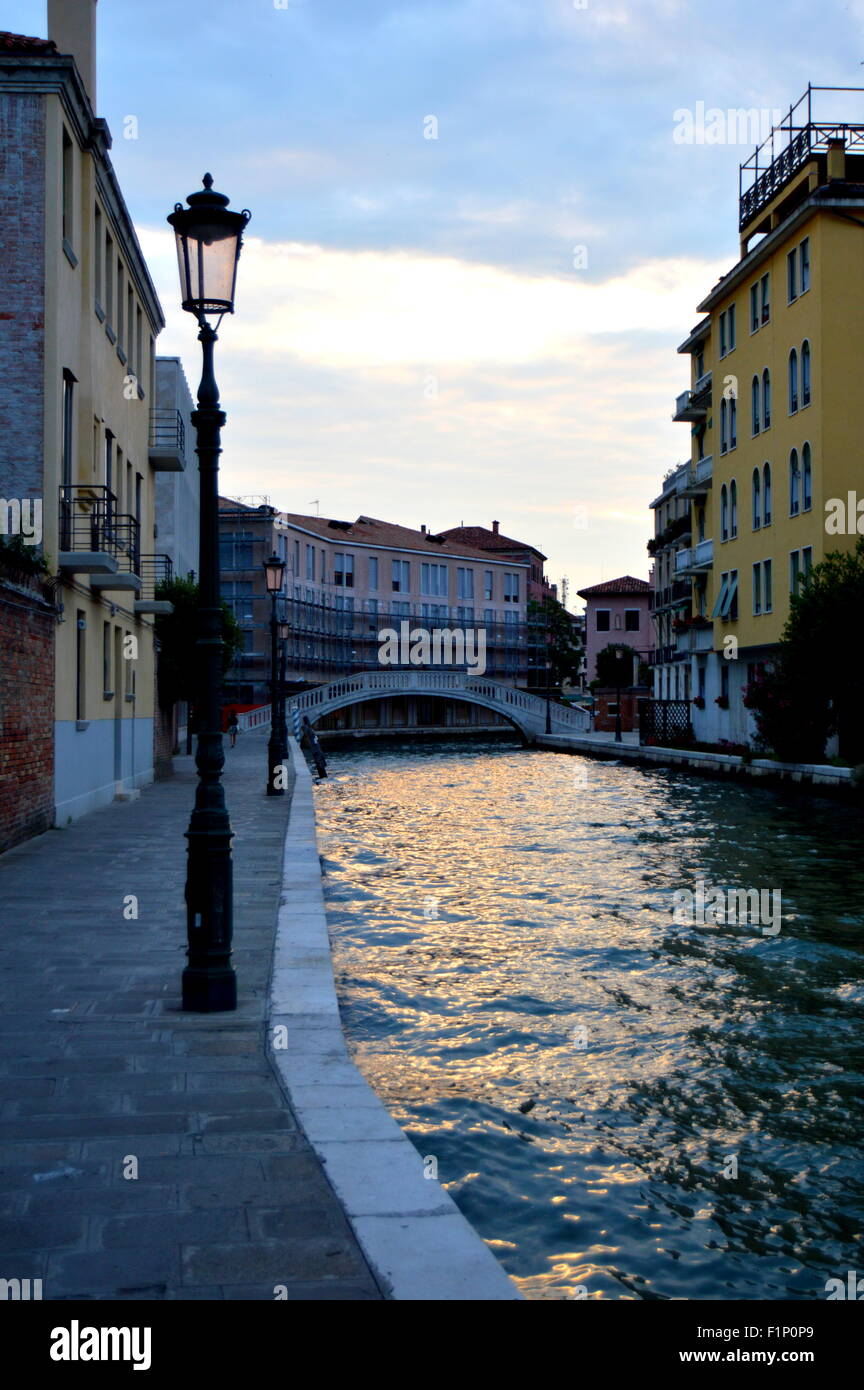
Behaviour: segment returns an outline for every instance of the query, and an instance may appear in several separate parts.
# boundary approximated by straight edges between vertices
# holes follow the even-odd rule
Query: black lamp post
[[[552,730],[551,719],[551,679],[552,665],[550,649],[550,616],[547,606],[546,615],[546,628],[545,632],[546,650],[545,672],[546,678],[546,696],[545,729],[546,734],[551,734]]]
[[[168,219],[176,234],[183,309],[197,316],[203,355],[203,370],[192,421],[196,431],[200,481],[200,539],[197,659],[199,690],[196,762],[198,777],[195,803],[186,834],[188,849],[186,889],[188,960],[182,979],[182,1007],[202,1013],[236,1009],[236,978],[231,962],[233,920],[232,833],[221,777],[224,764],[220,700],[223,650],[219,560],[218,462],[221,451],[221,430],[226,418],[221,409],[214,371],[214,347],[223,314],[233,313],[237,266],[249,212],[228,212],[228,198],[212,190],[212,176],[206,174],[203,189],[188,196],[188,208],[178,203]],[[217,317],[215,326],[208,321],[208,314]]]
[[[278,651],[279,623],[277,617],[277,597],[282,590],[286,564],[275,552],[263,563],[266,587],[271,600],[270,633],[271,659],[271,731],[267,750],[268,764],[266,790],[268,795],[284,795],[284,788],[281,784],[280,770],[286,756],[287,736],[284,731],[284,708],[280,706],[279,689]]]

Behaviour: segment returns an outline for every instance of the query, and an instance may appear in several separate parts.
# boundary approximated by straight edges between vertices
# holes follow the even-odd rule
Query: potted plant
[[[705,708],[705,699],[701,696],[697,696],[693,698],[692,702],[696,708],[700,709],[700,710]]]
[[[722,709],[729,709],[729,701],[728,697],[724,695],[721,695],[715,698],[715,703]]]

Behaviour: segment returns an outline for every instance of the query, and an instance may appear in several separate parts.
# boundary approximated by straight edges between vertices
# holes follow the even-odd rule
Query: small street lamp
[[[615,741],[619,743],[623,741],[622,734],[621,709],[621,667],[625,657],[624,649],[619,647],[615,650],[616,664],[616,708]]]
[[[220,700],[223,649],[219,556],[218,467],[225,414],[221,410],[214,370],[214,349],[221,318],[233,312],[237,269],[243,232],[252,214],[228,211],[229,198],[212,190],[212,176],[206,174],[202,190],[189,195],[186,208],[178,202],[168,220],[175,232],[180,274],[182,308],[196,316],[204,363],[197,395],[198,409],[190,416],[196,431],[200,486],[200,563],[197,658],[200,715],[196,754],[198,780],[195,802],[186,834],[188,851],[185,897],[187,912],[187,964],[182,977],[182,1009],[201,1013],[236,1009],[236,976],[231,963],[233,924],[232,832],[221,777],[224,764]],[[216,326],[208,322],[208,315],[216,316]]]
[[[285,618],[278,620],[278,636],[280,644],[279,716],[279,731],[282,749],[283,761],[288,758],[288,735],[286,711],[286,676],[287,654],[287,641],[290,634],[290,624]]]
[[[271,600],[270,633],[271,661],[271,729],[267,752],[268,762],[266,789],[268,795],[284,795],[284,788],[278,775],[286,754],[286,737],[283,733],[280,715],[278,656],[279,623],[277,616],[277,598],[282,590],[286,563],[274,552],[263,564],[266,588]]]

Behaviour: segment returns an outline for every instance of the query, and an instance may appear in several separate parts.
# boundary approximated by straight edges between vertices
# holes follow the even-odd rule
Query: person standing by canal
[[[239,721],[237,715],[236,710],[232,710],[228,723],[227,728],[230,738],[230,746],[235,748],[237,736],[239,732]]]

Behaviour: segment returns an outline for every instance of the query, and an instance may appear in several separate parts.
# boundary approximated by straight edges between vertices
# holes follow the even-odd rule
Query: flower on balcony
[[[673,620],[672,625],[673,631],[679,633],[688,630],[690,623],[689,619],[681,617],[677,617]]]
[[[695,696],[692,701],[693,705],[700,710],[705,708],[705,699],[701,696]]]
[[[729,709],[729,701],[728,696],[721,695],[715,698],[715,705],[716,703],[720,709]]]
[[[712,628],[713,624],[711,619],[701,615],[696,615],[690,621],[691,628],[698,630],[708,630]]]

